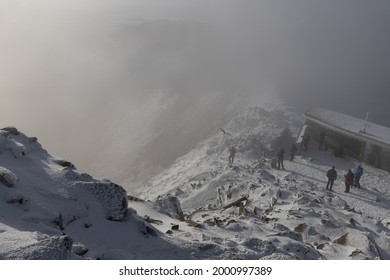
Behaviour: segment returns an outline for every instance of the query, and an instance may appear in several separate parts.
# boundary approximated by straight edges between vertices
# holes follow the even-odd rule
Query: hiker
[[[278,153],[277,156],[278,161],[277,163],[277,167],[279,170],[281,166],[283,170],[284,168],[283,162],[284,156],[284,152],[286,151],[282,148],[281,148]]]
[[[323,150],[324,147],[326,151],[326,146],[325,141],[326,133],[323,131],[320,132],[319,146],[319,150]]]
[[[290,149],[290,161],[293,161],[295,156],[296,151],[297,153],[297,148],[295,144],[296,143],[293,143]]]
[[[229,164],[232,164],[234,162],[234,158],[236,153],[236,150],[232,145],[229,149],[230,153],[229,158]]]
[[[327,175],[328,181],[326,187],[327,190],[333,191],[332,189],[334,182],[337,178],[337,171],[335,170],[335,166],[331,166],[333,167],[327,171]]]
[[[345,176],[344,174],[344,180],[346,188],[345,192],[348,193],[349,193],[350,187],[353,183],[354,179],[354,175],[351,169],[350,168]]]
[[[363,169],[360,164],[354,171],[354,186],[358,188],[362,187],[361,186],[360,183],[360,179],[363,174]]]
[[[303,144],[304,150],[305,152],[308,148],[308,147],[310,140],[310,136],[309,134],[305,134],[303,138]]]

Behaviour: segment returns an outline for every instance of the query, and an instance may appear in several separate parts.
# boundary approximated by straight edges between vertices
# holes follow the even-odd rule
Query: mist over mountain
[[[0,130],[0,259],[11,260],[237,260],[385,260],[390,259],[389,172],[359,162],[349,157],[336,158],[331,149],[318,151],[318,143],[314,138],[307,149],[290,161],[286,161],[283,169],[273,168],[271,156],[282,145],[289,145],[295,139],[290,135],[300,130],[299,117],[287,110],[274,110],[252,107],[240,111],[226,125],[227,134],[219,131],[202,141],[140,189],[126,192],[122,187],[108,180],[100,180],[80,171],[69,161],[53,156],[41,146],[35,137],[29,137],[11,126]],[[326,189],[325,171],[332,165],[336,166],[340,177],[350,168],[361,164],[364,169],[360,187],[353,187],[346,193],[342,179],[338,178],[331,190]],[[228,149],[233,143],[238,151],[233,163],[227,164]],[[292,129],[286,133],[286,126]]]
[[[176,0],[162,1],[74,1],[20,1],[0,0],[0,31],[3,35],[0,39],[0,90],[3,100],[0,115],[2,127],[12,125],[38,138],[52,152],[62,157],[69,158],[80,168],[100,177],[107,177],[129,185],[171,164],[179,156],[189,151],[194,145],[228,121],[235,108],[255,95],[261,102],[271,96],[302,113],[309,107],[324,107],[363,118],[369,111],[371,121],[390,126],[387,104],[389,88],[388,75],[390,38],[386,36],[390,18],[388,1],[308,1],[302,0],[292,1],[180,1]]]

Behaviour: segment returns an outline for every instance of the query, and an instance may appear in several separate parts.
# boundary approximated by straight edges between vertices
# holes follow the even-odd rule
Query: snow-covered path
[[[387,200],[390,185],[388,172],[376,169],[370,166],[362,164],[364,170],[364,174],[361,179],[361,188],[351,188],[349,193],[345,193],[344,174],[346,174],[349,168],[353,169],[360,163],[350,158],[335,158],[332,153],[328,151],[308,151],[307,153],[295,158],[294,162],[286,161],[285,166],[286,170],[295,173],[300,177],[311,181],[317,186],[318,190],[327,195],[331,193],[325,189],[327,181],[326,174],[327,170],[333,165],[337,168],[338,177],[333,186],[333,195],[338,196],[347,202],[353,208],[358,211],[361,211],[363,215],[377,219],[384,219],[390,216],[390,204],[388,198]]]

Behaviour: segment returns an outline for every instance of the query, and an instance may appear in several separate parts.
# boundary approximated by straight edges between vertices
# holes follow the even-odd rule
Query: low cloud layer
[[[324,107],[363,118],[369,110],[371,120],[390,127],[387,104],[389,99],[390,38],[387,34],[390,23],[390,3],[386,1],[304,1],[232,1],[159,0],[151,1],[98,0],[66,1],[30,0],[20,1],[0,0],[0,90],[2,99],[0,122],[2,126],[14,125],[29,135],[37,136],[42,144],[55,154],[72,160],[88,170],[96,160],[96,156],[103,150],[115,151],[116,147],[122,147],[115,155],[112,151],[111,163],[119,157],[126,157],[125,145],[119,139],[134,139],[133,135],[145,133],[145,126],[154,131],[156,124],[153,113],[145,113],[152,97],[161,93],[168,100],[176,100],[165,120],[165,125],[182,116],[188,107],[212,93],[223,99],[236,95],[271,93],[282,97],[285,102],[303,112],[310,107]],[[211,119],[223,114],[223,106],[216,106],[221,112],[209,109]],[[137,149],[129,144],[129,151]]]

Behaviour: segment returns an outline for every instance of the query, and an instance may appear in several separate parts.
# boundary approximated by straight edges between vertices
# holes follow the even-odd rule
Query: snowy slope
[[[231,121],[225,128],[232,136],[220,133],[201,143],[190,153],[178,159],[173,166],[154,178],[149,184],[134,194],[150,202],[131,201],[130,206],[152,217],[153,213],[147,205],[154,201],[158,204],[167,197],[177,197],[186,220],[179,222],[181,231],[171,233],[175,239],[198,243],[203,252],[198,254],[198,258],[244,259],[272,258],[270,259],[390,259],[390,208],[389,173],[367,166],[361,181],[363,187],[359,189],[353,188],[350,193],[344,193],[342,178],[348,168],[355,168],[359,163],[349,158],[339,159],[334,157],[330,151],[317,151],[316,143],[312,141],[310,149],[292,162],[286,160],[285,165],[286,170],[277,170],[270,167],[270,143],[286,126],[296,135],[299,128],[297,119],[281,112],[252,108],[244,111]],[[339,175],[334,187],[334,192],[325,191],[326,173],[331,165],[335,165]],[[235,163],[231,166],[227,165],[228,147],[233,143],[238,149]],[[173,221],[169,220],[156,227],[163,231]],[[161,214],[157,214],[159,219],[163,221]]]
[[[359,163],[349,158],[334,158],[331,151],[317,151],[317,144],[312,141],[308,151],[297,157],[293,162],[285,161],[285,170],[277,170],[270,167],[270,162],[276,148],[275,139],[288,127],[294,136],[299,132],[300,118],[293,114],[275,110],[271,111],[255,107],[244,109],[222,128],[231,135],[220,132],[201,142],[189,153],[177,159],[172,166],[153,178],[150,183],[132,193],[126,193],[123,188],[107,180],[97,180],[86,174],[78,172],[70,162],[54,157],[42,148],[35,138],[28,137],[12,128],[0,130],[0,259],[390,259],[390,193],[388,186],[390,173],[364,165],[361,189],[352,189],[350,193],[343,193],[342,174]],[[332,192],[325,191],[325,174],[330,165],[335,165],[339,175]],[[229,145],[235,145],[238,151],[234,165],[227,165],[228,149]]]
[[[243,107],[249,104],[258,104],[268,108],[277,106],[280,101],[270,97],[266,94],[238,94],[222,92],[205,92],[189,96],[168,91],[162,91],[154,94],[146,95],[145,100],[138,102],[118,100],[111,101],[113,110],[103,123],[103,133],[110,137],[97,137],[96,141],[100,143],[89,163],[85,165],[91,173],[99,177],[109,178],[117,182],[129,191],[144,185],[155,175],[172,165],[177,158],[190,152],[198,143],[207,139],[232,119],[235,113]]]
[[[96,180],[86,174],[78,172],[70,162],[51,156],[41,147],[36,138],[30,138],[13,128],[6,128],[0,131],[0,259],[77,259],[81,258],[92,259],[152,259],[158,256],[162,258],[188,258],[188,254],[174,244],[167,241],[156,232],[150,224],[136,214],[134,210],[127,208],[127,195],[123,188],[107,180]]]

